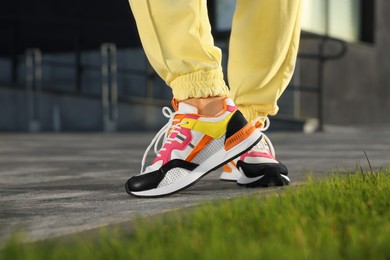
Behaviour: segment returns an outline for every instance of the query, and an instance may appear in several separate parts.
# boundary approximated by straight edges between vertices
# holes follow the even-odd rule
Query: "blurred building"
[[[160,112],[161,106],[170,104],[171,91],[153,71],[146,59],[138,37],[136,27],[127,2],[123,0],[112,1],[104,0],[32,1],[21,0],[4,3],[0,11],[0,131],[109,131],[148,130],[160,127],[165,121]],[[390,74],[390,56],[386,50],[390,45],[390,2],[383,0],[305,0],[303,9],[301,46],[295,74],[291,83],[279,102],[280,112],[273,124],[282,129],[301,129],[309,119],[320,127],[324,124],[346,125],[355,124],[390,124]],[[231,17],[234,11],[235,0],[208,0],[209,15],[217,45],[224,51],[224,67],[227,60],[227,48]]]

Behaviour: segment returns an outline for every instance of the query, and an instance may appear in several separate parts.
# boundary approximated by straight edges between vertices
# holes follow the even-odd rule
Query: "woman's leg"
[[[228,77],[232,98],[249,121],[259,116],[274,115],[278,112],[277,101],[287,86],[292,77],[299,45],[300,29],[301,0],[238,0],[233,21],[229,52]]]
[[[297,56],[300,32],[300,18],[301,0],[238,0],[234,17],[230,42],[228,72],[231,96],[249,122],[260,116],[275,115],[278,110],[277,101],[280,96],[287,86],[292,76]],[[238,159],[237,164],[238,172],[234,168],[225,168],[220,178],[229,179],[236,171],[237,184],[251,187],[262,186],[274,186],[289,185],[288,169],[275,158],[275,153],[271,141],[264,136],[261,141],[248,152]],[[265,119],[259,119],[264,124]]]
[[[206,0],[129,0],[137,25],[143,47],[151,64],[156,71],[162,78],[172,89],[174,98],[180,101],[192,98],[204,98],[228,95],[228,89],[224,81],[221,65],[221,52],[219,48],[215,47],[208,18]]]

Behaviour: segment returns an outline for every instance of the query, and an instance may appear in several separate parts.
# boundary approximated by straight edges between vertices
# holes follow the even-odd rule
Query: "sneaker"
[[[198,114],[197,108],[183,102],[179,103],[177,111],[173,112],[167,107],[163,108],[163,113],[170,121],[159,131],[146,150],[142,160],[141,173],[131,178],[126,182],[125,186],[128,193],[136,196],[149,197],[163,196],[177,192],[188,187],[213,170],[232,160],[247,151],[260,141],[262,133],[256,130],[256,125],[248,123],[230,98],[226,98],[224,102],[224,109],[217,116],[206,116]],[[157,156],[152,163],[144,170],[146,158],[153,145]],[[160,149],[157,148],[163,137],[163,141]]]
[[[223,171],[220,176],[220,180],[227,181],[236,181],[240,178],[242,174],[241,173],[237,168],[237,166],[238,158],[235,159],[223,165]]]
[[[290,181],[287,168],[283,164],[276,160],[275,151],[269,138],[264,134],[263,134],[260,142],[247,152],[240,157],[237,163],[237,169],[241,172],[241,176],[237,180],[237,184],[248,187],[260,187],[281,186],[288,185]]]

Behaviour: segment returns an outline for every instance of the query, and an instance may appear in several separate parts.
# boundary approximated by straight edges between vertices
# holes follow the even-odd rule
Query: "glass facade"
[[[302,29],[305,31],[323,35],[328,35],[332,37],[341,39],[353,42],[361,40],[361,14],[362,0],[303,0],[302,19]],[[215,26],[217,31],[230,31],[233,13],[235,8],[236,0],[216,0],[215,11]]]
[[[361,0],[304,0],[304,3],[302,17],[302,29],[305,31],[321,34],[353,42],[360,40],[361,10]]]

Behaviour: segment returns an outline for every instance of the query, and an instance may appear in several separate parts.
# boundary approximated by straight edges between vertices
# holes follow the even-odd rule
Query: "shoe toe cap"
[[[145,174],[141,174],[136,176],[131,177],[125,184],[126,190],[129,194],[132,192],[144,191],[152,189],[157,188],[159,184],[164,177],[164,176],[160,171],[156,171],[154,172],[150,172]]]

